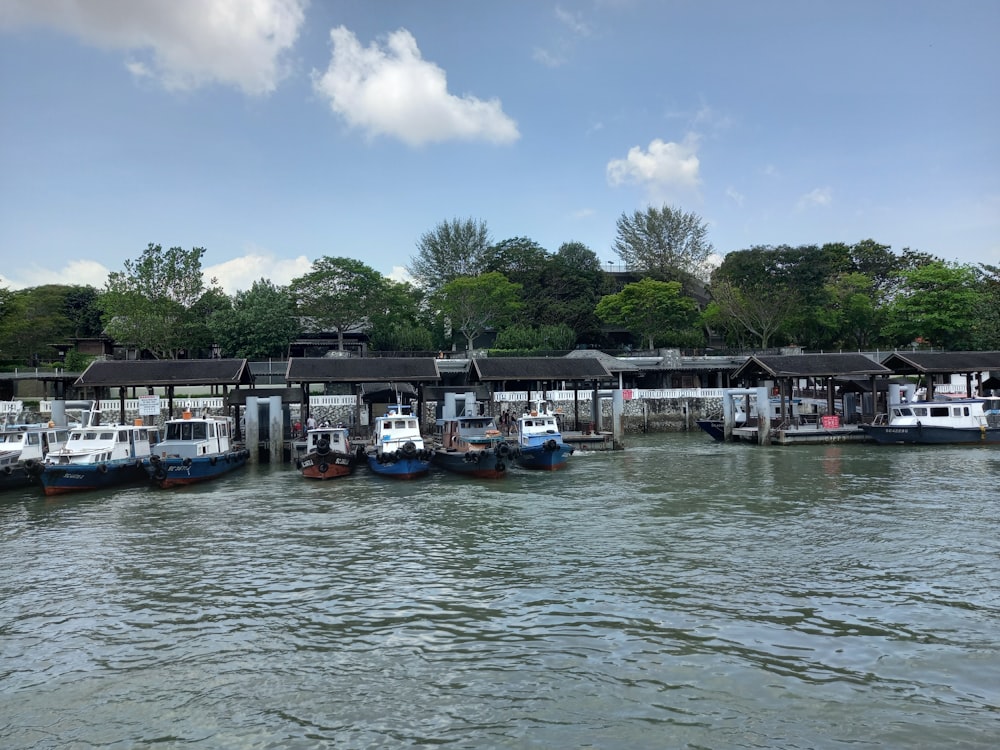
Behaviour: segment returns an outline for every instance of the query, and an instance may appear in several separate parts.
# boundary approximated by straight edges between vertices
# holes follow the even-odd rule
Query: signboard
[[[140,416],[158,416],[161,410],[160,403],[160,398],[158,395],[138,396],[138,412]]]
[[[310,407],[326,407],[349,406],[356,406],[359,402],[359,396],[355,395],[316,395],[310,397],[309,402]]]

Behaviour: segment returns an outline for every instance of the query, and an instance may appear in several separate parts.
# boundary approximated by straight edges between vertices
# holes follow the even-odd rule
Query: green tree
[[[977,323],[974,331],[975,341],[975,348],[979,350],[1000,350],[1000,267],[983,264],[981,267],[979,285],[981,294],[977,307]]]
[[[523,306],[520,298],[521,286],[511,282],[498,272],[490,272],[473,277],[460,277],[447,282],[436,296],[437,305],[454,330],[466,336],[467,350],[472,351],[476,337],[490,329],[499,330],[506,326]]]
[[[569,242],[561,245],[557,252],[548,259],[543,275],[544,295],[541,300],[536,319],[539,324],[548,325],[564,324],[575,331],[575,341],[595,345],[604,342],[601,322],[594,311],[598,301],[607,291],[607,277],[596,254],[584,244],[579,242]]]
[[[596,307],[596,315],[607,323],[622,325],[647,342],[651,351],[657,343],[669,344],[690,343],[698,316],[698,307],[692,298],[683,295],[681,283],[676,281],[664,282],[645,278],[638,282],[627,284],[620,293],[603,296]]]
[[[504,240],[488,248],[483,258],[481,272],[495,271],[502,274],[513,283],[521,285],[524,307],[521,312],[521,319],[528,324],[539,323],[545,309],[549,294],[545,281],[550,258],[549,253],[536,242],[525,237],[517,237]]]
[[[544,325],[536,327],[520,324],[516,324],[507,327],[500,331],[494,345],[496,349],[505,350],[542,350],[555,351],[572,349],[575,343],[576,337],[575,331],[565,324],[551,325]]]
[[[215,342],[219,344],[223,356],[246,358],[279,358],[287,355],[289,345],[298,335],[300,326],[293,302],[287,288],[276,285],[268,279],[262,278],[253,283],[250,289],[237,291],[230,306],[218,308],[211,313],[209,326]]]
[[[655,279],[680,281],[690,288],[689,278],[708,279],[708,260],[715,250],[707,238],[707,226],[697,214],[665,205],[660,208],[650,207],[643,211],[636,211],[630,216],[623,213],[617,222],[617,235],[613,245],[614,250],[629,269],[645,274]]]
[[[491,240],[486,223],[469,218],[464,220],[455,219],[440,223],[434,230],[424,233],[417,244],[417,254],[413,256],[407,270],[417,285],[432,294],[439,290],[448,282],[458,277],[478,275],[483,269],[484,261],[491,245]]]
[[[125,261],[124,270],[111,273],[98,300],[107,333],[117,342],[147,351],[156,358],[176,358],[178,351],[189,349],[193,326],[206,325],[207,321],[199,319],[194,307],[206,291],[200,262],[206,250],[202,248],[184,249],[177,247],[164,251],[160,245],[150,244],[138,259]],[[214,279],[210,283],[210,288],[217,286]]]
[[[289,288],[297,310],[307,328],[314,331],[336,331],[338,335],[338,349],[344,350],[344,333],[365,327],[369,322],[370,308],[378,305],[386,287],[386,281],[381,274],[361,261],[349,258],[324,256],[314,261],[311,272],[292,280]]]
[[[878,289],[878,283],[863,273],[848,273],[833,279],[826,287],[829,303],[817,309],[818,317],[831,333],[831,338],[838,345],[845,345],[859,350],[871,348],[878,342],[884,320],[884,314]]]
[[[902,276],[903,288],[889,306],[887,330],[894,344],[905,346],[918,339],[934,347],[952,350],[964,350],[975,348],[975,332],[978,322],[978,314],[983,297],[975,269],[970,266],[940,262],[933,262],[904,272]]]
[[[0,357],[11,362],[35,365],[56,359],[56,345],[66,343],[73,338],[98,335],[101,330],[99,316],[95,312],[96,291],[92,287],[61,285],[44,285],[13,291],[5,290],[3,308],[0,318]]]
[[[786,322],[796,303],[791,291],[782,286],[773,286],[766,283],[752,282],[739,286],[727,280],[714,281],[712,287],[713,302],[712,311],[714,318],[749,334],[751,341],[766,350],[771,344],[773,338]]]
[[[428,351],[438,349],[443,345],[443,340],[435,340],[434,326],[427,311],[424,292],[411,284],[386,279],[384,292],[370,308],[370,344],[373,349],[385,351]]]

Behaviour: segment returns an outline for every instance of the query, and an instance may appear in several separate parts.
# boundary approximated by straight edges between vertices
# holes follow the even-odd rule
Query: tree
[[[714,304],[722,318],[733,322],[752,336],[762,349],[768,348],[772,339],[786,321],[789,314],[796,304],[793,293],[787,288],[765,284],[752,283],[740,287],[726,279],[712,284],[712,291]]]
[[[91,286],[43,285],[14,291],[4,290],[2,311],[0,315],[0,357],[9,361],[32,365],[57,359],[55,345],[75,338],[98,335],[101,331],[99,314],[94,305],[98,293]]]
[[[538,304],[537,323],[545,325],[566,325],[575,332],[577,341],[589,344],[600,344],[603,337],[600,320],[594,311],[601,296],[606,293],[607,277],[596,254],[584,244],[579,242],[569,242],[561,245],[557,252],[548,259],[543,276],[544,295]]]
[[[211,314],[209,327],[224,356],[246,358],[260,358],[283,357],[287,355],[289,345],[298,335],[300,326],[293,302],[286,288],[276,285],[268,279],[262,278],[253,283],[249,290],[240,290],[233,296],[231,305],[227,308],[217,309]]]
[[[407,269],[417,285],[431,293],[438,291],[448,282],[461,276],[475,276],[483,270],[484,261],[491,243],[486,223],[469,218],[464,220],[455,219],[441,223],[433,230],[423,234],[418,243],[418,250]]]
[[[658,341],[665,343],[691,343],[693,329],[698,317],[698,309],[694,300],[683,295],[680,281],[662,282],[647,277],[640,281],[626,285],[619,293],[602,297],[596,308],[596,315],[606,322],[625,326],[637,336],[646,340],[651,351]]]
[[[467,349],[471,351],[476,337],[490,329],[499,329],[507,325],[523,304],[520,299],[521,286],[511,282],[498,272],[490,272],[474,277],[459,277],[446,283],[435,298],[442,313],[450,322],[452,329],[461,333],[466,337]]]
[[[981,294],[977,307],[977,324],[974,332],[975,338],[975,348],[981,350],[1000,350],[1000,267],[983,264],[980,268],[980,275],[979,286]]]
[[[202,248],[193,248],[187,252],[178,246],[164,251],[160,245],[150,244],[138,259],[125,261],[124,270],[110,274],[98,301],[103,314],[106,332],[117,342],[147,351],[157,358],[176,358],[178,351],[190,347],[192,326],[206,324],[192,309],[206,291],[201,268],[201,259],[206,251]],[[210,289],[216,286],[214,278],[210,283]]]
[[[971,266],[934,262],[903,272],[903,288],[889,306],[887,331],[895,344],[904,346],[919,338],[935,347],[952,350],[972,349],[975,345],[975,331],[979,322],[978,317],[982,296],[976,272]]]
[[[428,351],[441,348],[443,340],[435,341],[434,326],[427,313],[424,293],[411,284],[386,279],[384,292],[370,308],[370,344],[373,349],[385,351]]]
[[[495,344],[495,349],[508,350],[547,350],[552,351],[572,349],[576,339],[576,335],[572,328],[564,324],[552,325],[544,325],[536,327],[520,324],[516,324],[505,328],[499,332]]]
[[[661,208],[650,207],[643,211],[636,211],[630,216],[623,213],[617,222],[617,235],[613,245],[614,250],[629,269],[646,274],[655,279],[687,282],[688,277],[705,280],[708,276],[708,261],[715,249],[707,239],[707,227],[698,215],[665,205]]]
[[[359,329],[368,324],[371,307],[378,304],[386,286],[385,279],[381,274],[361,261],[349,258],[324,256],[314,261],[311,271],[303,276],[293,279],[290,285],[290,291],[298,312],[303,318],[307,327],[317,331],[334,330],[338,333],[338,349],[344,350],[344,335],[347,331]]]
[[[859,350],[870,348],[879,340],[884,319],[884,315],[877,283],[863,273],[848,273],[834,279],[826,286],[829,304],[818,309],[818,317],[831,333],[831,338],[839,345],[848,345]]]

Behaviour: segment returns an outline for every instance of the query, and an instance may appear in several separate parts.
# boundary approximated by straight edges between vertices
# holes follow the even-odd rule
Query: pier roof
[[[810,378],[864,376],[890,376],[894,371],[861,353],[831,353],[827,354],[764,355],[754,355],[732,373],[733,379],[774,378],[784,377],[797,378]]]
[[[246,359],[192,359],[188,360],[100,360],[92,362],[73,384],[78,387],[116,387],[229,385],[234,386],[254,384],[253,376]]]
[[[611,378],[611,374],[602,362],[592,357],[575,358],[559,357],[512,357],[508,358],[477,358],[472,362],[480,381],[549,380],[567,380],[588,381]]]
[[[357,384],[379,382],[436,382],[441,378],[433,358],[423,357],[408,358],[404,357],[324,357],[320,358],[292,358],[288,360],[285,378],[288,383],[344,382]]]
[[[1000,371],[1000,352],[971,352],[923,351],[909,352],[899,351],[891,354],[883,360],[883,364],[894,372],[901,374],[957,374],[992,371]]]

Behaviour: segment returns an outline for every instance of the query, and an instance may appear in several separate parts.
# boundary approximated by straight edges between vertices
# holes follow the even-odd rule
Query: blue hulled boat
[[[184,412],[180,418],[167,420],[165,427],[165,437],[143,462],[144,471],[155,483],[164,488],[187,485],[212,479],[244,466],[250,453],[242,446],[234,444],[234,426],[232,418],[213,416],[192,417],[191,412]]]
[[[401,405],[392,405],[385,415],[376,418],[373,436],[373,443],[367,452],[368,467],[375,473],[384,476],[401,479],[411,479],[427,475],[430,469],[433,452],[426,447],[420,431],[418,419],[411,413],[409,407]]]
[[[149,481],[143,462],[150,457],[152,447],[158,442],[158,428],[144,426],[139,419],[132,425],[101,425],[99,412],[92,411],[88,425],[71,429],[66,444],[58,450],[50,450],[45,459],[39,479],[47,496],[77,491],[107,488],[124,484]]]
[[[528,469],[549,470],[556,470],[564,468],[568,465],[568,459],[574,452],[574,448],[563,441],[555,415],[548,412],[545,404],[540,404],[516,420],[517,448],[515,452],[515,460],[518,466]]]

